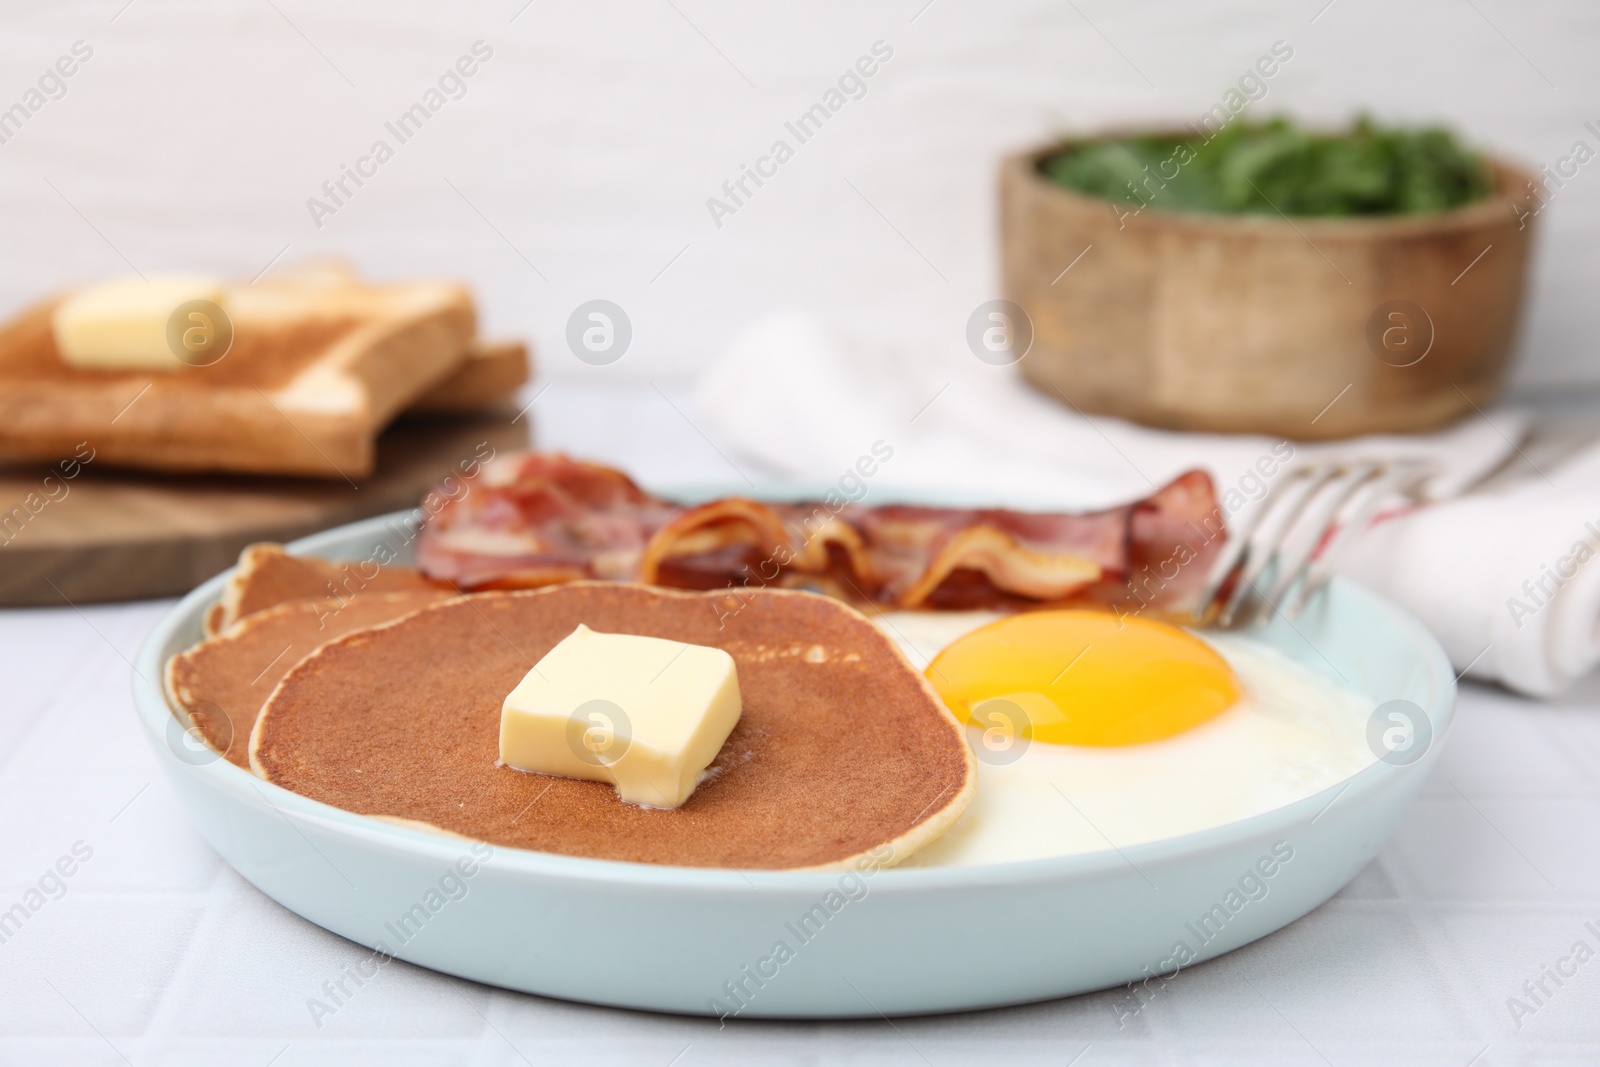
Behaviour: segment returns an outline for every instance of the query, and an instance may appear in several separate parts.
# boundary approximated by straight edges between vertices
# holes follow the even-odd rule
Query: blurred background
[[[937,351],[960,351],[971,308],[998,294],[994,184],[998,157],[1051,136],[1144,120],[1198,121],[1278,41],[1294,51],[1246,114],[1340,121],[1365,108],[1389,122],[1447,122],[1469,141],[1538,168],[1564,157],[1600,118],[1600,69],[1593,61],[1600,7],[1572,0],[1529,6],[1498,0],[1177,2],[908,0],[763,9],[717,0],[579,3],[561,0],[442,5],[269,0],[231,5],[111,1],[6,7],[0,49],[0,110],[21,101],[61,56],[93,51],[26,119],[0,125],[0,188],[11,255],[0,263],[0,313],[8,314],[55,288],[138,270],[197,270],[243,279],[297,259],[338,252],[372,276],[457,275],[475,287],[486,332],[530,338],[543,376],[684,377],[706,365],[739,329],[768,312],[799,306],[850,332]],[[1582,167],[1555,192],[1542,215],[1513,385],[1521,394],[1600,383],[1591,345],[1600,325],[1600,166]],[[874,44],[892,51],[865,87],[730,215],[714,218],[706,203],[761,155]],[[635,331],[628,357],[604,369],[581,364],[563,341],[571,310],[599,297],[625,308]],[[386,130],[479,42],[476,72],[403,144]],[[382,137],[396,151],[329,214],[307,206]]]

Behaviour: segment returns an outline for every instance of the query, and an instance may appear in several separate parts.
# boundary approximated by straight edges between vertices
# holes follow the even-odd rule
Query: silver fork
[[[1370,522],[1381,503],[1397,494],[1414,499],[1422,483],[1435,471],[1432,464],[1419,460],[1361,460],[1314,462],[1289,471],[1230,538],[1213,571],[1196,616],[1205,624],[1220,628],[1238,628],[1280,609],[1291,620],[1297,617],[1329,579],[1338,556]],[[1280,607],[1292,593],[1288,607]]]

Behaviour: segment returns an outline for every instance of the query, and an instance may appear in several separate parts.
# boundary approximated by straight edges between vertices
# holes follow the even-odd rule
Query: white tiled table
[[[1182,975],[1134,1016],[1125,990],[1026,1007],[939,1018],[838,1023],[729,1023],[624,1012],[531,997],[454,981],[396,961],[318,1029],[306,1000],[366,951],[295,917],[242,881],[198,838],[158,772],[130,709],[128,659],[170,602],[0,611],[0,910],[9,907],[78,841],[94,851],[53,898],[0,946],[0,1062],[23,1064],[401,1064],[633,1063],[682,1067],[715,1062],[964,1064],[970,1062],[1065,1064],[1475,1065],[1600,1063],[1600,956],[1587,962],[1517,1027],[1506,1002],[1581,939],[1599,953],[1600,871],[1600,679],[1591,679],[1562,701],[1537,705],[1492,689],[1466,686],[1451,742],[1423,795],[1381,856],[1332,902],[1282,932]],[[541,444],[626,464],[649,482],[729,479],[727,460],[651,388],[609,391],[558,381],[536,406]],[[1026,916],[992,916],[983,922],[1026,924]]]

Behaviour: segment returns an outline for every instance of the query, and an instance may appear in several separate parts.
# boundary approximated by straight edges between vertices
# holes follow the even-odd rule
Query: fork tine
[[[1379,461],[1364,461],[1345,465],[1302,514],[1296,530],[1285,537],[1278,547],[1279,567],[1270,588],[1260,594],[1268,609],[1274,610],[1304,577],[1327,536],[1350,499],[1386,469],[1386,464]]]
[[[1300,515],[1322,486],[1338,472],[1338,467],[1308,467],[1306,476],[1293,485],[1285,484],[1281,493],[1270,494],[1261,507],[1270,512],[1252,531],[1241,559],[1239,580],[1217,620],[1219,626],[1226,628],[1234,625],[1239,611],[1253,591],[1259,593],[1258,579],[1275,563],[1284,537],[1293,529]]]
[[[1207,610],[1217,599],[1228,578],[1236,572],[1246,558],[1256,531],[1274,504],[1274,496],[1278,496],[1309,473],[1309,468],[1302,467],[1290,470],[1259,506],[1249,513],[1239,527],[1231,532],[1217,561],[1213,566],[1211,574],[1199,602],[1198,616],[1203,619]]]
[[[1365,491],[1343,520],[1323,551],[1312,563],[1288,613],[1290,619],[1298,618],[1313,597],[1330,579],[1338,559],[1345,549],[1367,527],[1380,506],[1395,492],[1411,494],[1429,474],[1428,465],[1414,460],[1402,460],[1390,466],[1368,484]]]
[[[1197,617],[1202,623],[1220,600],[1230,578],[1237,579],[1211,624],[1221,628],[1240,628],[1269,611],[1280,611],[1280,602],[1292,598],[1284,615],[1292,621],[1331,577],[1335,563],[1345,547],[1366,527],[1379,507],[1396,492],[1412,495],[1432,470],[1424,461],[1371,459],[1307,464],[1288,473],[1235,532],[1211,576]]]

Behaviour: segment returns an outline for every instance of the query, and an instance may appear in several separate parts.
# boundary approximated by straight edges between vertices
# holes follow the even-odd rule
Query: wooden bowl
[[[1032,319],[1032,343],[1020,365],[1025,378],[1048,395],[1079,409],[1173,429],[1265,433],[1306,440],[1436,428],[1494,400],[1506,375],[1523,291],[1533,218],[1526,211],[1530,176],[1507,163],[1492,161],[1496,192],[1484,201],[1428,215],[1350,218],[1217,215],[1160,210],[1158,194],[1143,210],[1067,190],[1040,174],[1040,162],[1064,146],[1059,143],[1006,158],[1000,176],[1003,293]]]

